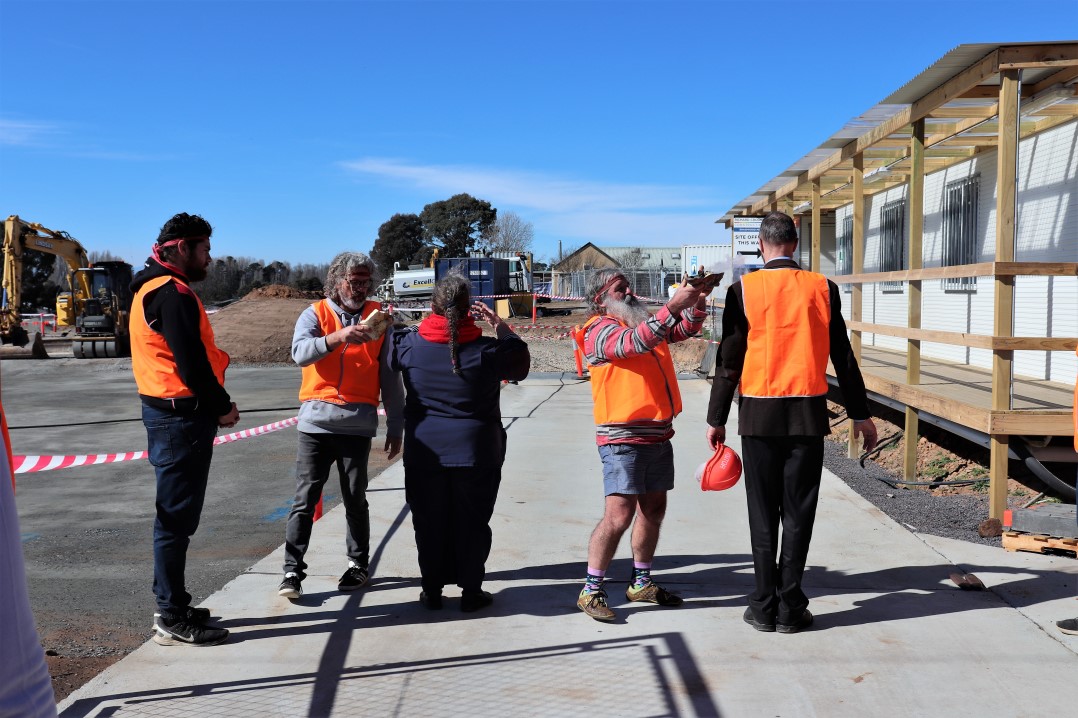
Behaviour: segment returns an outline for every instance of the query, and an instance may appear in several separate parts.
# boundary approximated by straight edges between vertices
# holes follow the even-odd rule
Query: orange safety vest
[[[597,425],[625,423],[639,421],[669,421],[682,411],[682,402],[669,346],[665,340],[646,354],[617,359],[600,365],[588,365],[594,406],[594,420]],[[583,354],[584,336],[588,327],[600,318],[596,316],[589,320],[575,336]]]
[[[378,339],[360,344],[342,344],[318,361],[302,368],[302,380],[299,395],[300,401],[317,400],[337,404],[378,404],[380,392],[379,371],[379,355],[385,338],[384,334]],[[343,327],[339,317],[330,306],[328,300],[322,300],[312,305],[324,336],[339,330]],[[360,315],[365,316],[381,306],[379,302],[366,301]]]
[[[778,397],[805,397],[825,395],[828,389],[825,373],[830,350],[830,294],[827,279],[821,274],[795,269],[764,269],[742,277],[743,303],[749,331],[739,390],[743,397],[773,398]]]
[[[151,279],[141,286],[134,297],[130,315],[132,367],[139,393],[146,396],[165,399],[194,397],[194,392],[182,381],[177,372],[175,358],[163,335],[150,327],[145,319],[144,300],[149,293],[171,281],[179,281],[174,277],[166,275]],[[191,292],[198,306],[199,314],[200,336],[213,372],[219,384],[224,385],[225,372],[229,364],[229,356],[216,346],[213,331],[203,306],[197,295]]]

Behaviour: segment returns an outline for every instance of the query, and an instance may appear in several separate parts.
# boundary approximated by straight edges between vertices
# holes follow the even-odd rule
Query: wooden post
[[[995,262],[1014,262],[1015,244],[1017,174],[1018,147],[1020,70],[1001,70],[1000,75],[998,156],[997,165],[996,241]],[[1007,506],[1008,451],[1009,437],[1004,434],[991,434],[990,439],[990,517],[1001,519]],[[996,337],[1013,337],[1014,276],[998,277],[994,278],[993,333]],[[994,411],[1011,409],[1011,402],[1013,350],[993,350],[992,373],[992,407]]]
[[[853,156],[853,204],[852,273],[856,275],[863,273],[864,243],[864,197],[863,192],[864,158],[862,152]],[[858,283],[852,285],[851,310],[851,320],[859,323],[862,319],[862,285]],[[860,454],[860,441],[854,438],[854,425],[852,419],[848,424],[848,457],[857,459]],[[859,365],[862,357],[862,332],[856,329],[851,331],[850,341],[856,359]]]
[[[817,178],[811,182],[811,242],[810,269],[814,272],[821,272],[820,256],[821,250],[821,180]]]
[[[925,120],[921,119],[913,123],[911,142],[911,171],[908,197],[908,269],[914,270],[923,268],[924,171]],[[917,409],[908,405],[905,409],[905,450],[903,460],[903,480],[915,482],[917,475],[917,449],[919,438],[919,414]],[[908,287],[908,316],[907,327],[920,329],[922,310],[921,280],[910,280]],[[906,384],[918,385],[920,381],[921,340],[907,339],[907,363]]]

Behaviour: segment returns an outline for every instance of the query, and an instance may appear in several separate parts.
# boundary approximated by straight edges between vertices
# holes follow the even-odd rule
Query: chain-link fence
[[[653,299],[664,303],[668,297],[668,287],[678,281],[679,277],[674,272],[659,270],[637,270],[619,269],[629,281],[634,295],[643,299]],[[586,269],[578,271],[554,274],[553,294],[564,297],[584,297],[588,281],[599,269]]]

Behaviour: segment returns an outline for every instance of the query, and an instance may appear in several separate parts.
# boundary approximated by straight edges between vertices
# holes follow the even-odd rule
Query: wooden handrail
[[[985,262],[976,264],[926,268],[917,270],[909,270],[829,276],[836,284],[865,284],[887,282],[900,282],[985,276],[995,278],[1017,276],[1078,276],[1078,263],[1018,262]]]
[[[902,327],[855,321],[846,321],[847,328],[852,330],[896,337],[983,349],[1013,351],[1020,350],[1043,351],[1074,351],[1078,344],[1078,338],[1040,337],[1005,337]]]

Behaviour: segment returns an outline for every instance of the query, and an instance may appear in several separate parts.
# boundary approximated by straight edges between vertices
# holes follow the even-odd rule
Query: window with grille
[[[973,264],[977,258],[976,245],[979,177],[975,176],[949,183],[945,187],[943,210],[943,247],[942,266],[953,266]],[[976,277],[943,278],[943,289],[948,290],[976,290]]]
[[[897,200],[884,205],[881,211],[880,234],[880,272],[899,271],[905,268],[905,230],[904,226],[905,210],[905,200]],[[904,282],[898,281],[881,282],[881,288],[885,291],[902,291]]]
[[[836,259],[836,275],[848,275],[852,273],[853,216],[845,216],[842,221],[841,230],[837,236]],[[852,292],[852,285],[848,284],[841,285],[843,291],[848,293]]]

